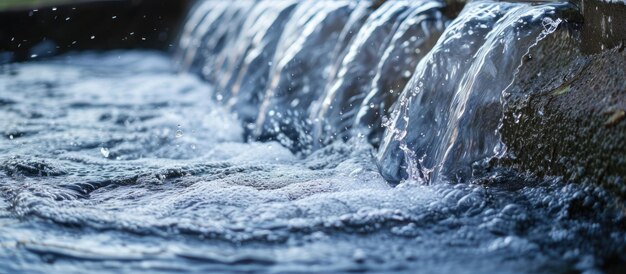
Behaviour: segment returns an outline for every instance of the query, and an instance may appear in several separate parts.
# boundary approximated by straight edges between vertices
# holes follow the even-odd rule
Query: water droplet
[[[549,33],[547,34],[554,32],[558,26],[561,22],[561,19],[554,20],[551,18],[547,17],[542,20],[542,24],[544,28],[545,32]]]
[[[522,114],[523,113],[513,113],[514,120],[515,124],[518,124],[520,121]]]
[[[12,140],[14,139],[13,135],[9,135],[9,139]]]
[[[406,137],[407,133],[407,131],[405,130],[402,130],[398,131],[396,136],[396,140],[400,141],[404,139]]]
[[[176,138],[180,138],[183,137],[183,132],[181,128],[181,125],[176,126],[178,127],[177,132],[176,130],[175,136]]]
[[[375,107],[375,104],[374,103],[370,103],[369,107],[372,109],[376,108]]]
[[[100,150],[100,151],[103,156],[103,157],[108,158],[110,154],[110,152],[108,148],[102,147]]]
[[[353,260],[358,263],[362,263],[367,259],[367,255],[366,254],[363,250],[359,249],[358,249],[354,251],[353,256]]]

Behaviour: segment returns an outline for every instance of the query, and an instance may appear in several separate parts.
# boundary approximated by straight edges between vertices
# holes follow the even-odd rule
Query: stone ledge
[[[500,165],[514,167],[517,171],[528,172],[542,176],[561,176],[568,181],[598,185],[605,187],[622,198],[626,198],[626,112],[626,53],[623,46],[587,56],[587,60],[571,78],[558,86],[531,96],[525,106],[519,109],[513,108],[507,109],[505,113],[504,126],[502,130],[503,140],[508,146],[509,156],[500,160]],[[563,71],[569,69],[564,66]]]

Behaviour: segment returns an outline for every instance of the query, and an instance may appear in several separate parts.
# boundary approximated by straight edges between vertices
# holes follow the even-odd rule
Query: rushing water
[[[515,75],[522,70],[522,59],[549,39],[565,21],[559,11],[568,9],[567,5],[475,2],[454,20],[442,16],[440,2],[426,1],[389,1],[378,8],[368,1],[200,1],[194,8],[183,31],[174,61],[163,53],[132,51],[71,54],[48,60],[0,66],[0,273],[84,273],[86,268],[95,273],[160,272],[352,272],[356,271],[446,273],[563,273],[619,270],[625,260],[626,224],[622,206],[600,188],[496,168],[458,184],[452,179],[477,159],[497,157],[501,146],[498,133],[504,95],[515,93]],[[389,116],[384,140],[381,116]],[[419,139],[421,129],[429,138]]]
[[[444,175],[454,180],[468,178],[471,173],[470,167],[474,163],[503,153],[505,144],[501,144],[498,130],[501,124],[503,96],[518,71],[523,58],[547,36],[552,34],[563,20],[556,13],[558,6],[546,5],[533,7],[525,4],[499,3],[477,1],[471,3],[447,29],[435,47],[418,66],[414,76],[403,93],[388,124],[391,130],[385,137],[380,154],[383,175],[395,182],[407,178],[419,180],[436,180],[438,175]]]
[[[278,143],[243,142],[241,123],[208,96],[216,91],[194,76],[172,72],[167,56],[148,52],[113,52],[105,54],[76,54],[49,61],[2,66],[0,75],[2,139],[0,143],[0,204],[0,272],[79,272],[86,267],[103,272],[126,272],[146,269],[159,272],[190,271],[247,271],[288,272],[378,270],[416,272],[544,272],[593,269],[611,262],[625,247],[624,221],[606,194],[597,189],[564,184],[557,179],[539,180],[502,171],[469,185],[442,184],[427,186],[408,182],[392,189],[380,176],[371,155],[372,149],[363,139],[332,144],[301,160]]]

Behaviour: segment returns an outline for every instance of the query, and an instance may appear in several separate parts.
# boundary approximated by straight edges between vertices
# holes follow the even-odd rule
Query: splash
[[[78,273],[97,268],[103,273],[136,272],[189,273],[296,272],[413,272],[436,273],[599,272],[623,261],[625,241],[623,208],[600,188],[570,184],[557,178],[538,178],[501,168],[471,179],[471,184],[445,184],[438,181],[459,181],[486,160],[506,151],[499,138],[503,109],[512,97],[529,95],[520,83],[522,76],[537,74],[527,60],[541,57],[543,67],[537,81],[548,82],[571,53],[559,51],[570,47],[558,38],[568,36],[567,5],[473,1],[457,19],[445,18],[444,4],[434,1],[387,1],[383,4],[367,1],[198,1],[187,20],[172,69],[168,55],[133,51],[73,54],[49,60],[0,66],[0,273]],[[382,158],[376,163],[372,154],[377,149]]]
[[[445,6],[441,1],[419,1],[388,1],[378,7],[371,1],[307,1],[302,3],[287,1],[257,1],[225,6],[218,1],[200,1],[191,16],[180,41],[178,60],[187,67],[202,67],[202,75],[217,87],[218,99],[227,100],[232,111],[238,114],[246,127],[246,139],[263,141],[274,140],[303,157],[331,143],[363,138],[379,150],[378,162],[383,176],[394,184],[407,179],[429,182],[442,176],[451,181],[467,181],[475,166],[506,154],[506,146],[499,136],[507,94],[523,61],[547,37],[557,31],[566,18],[564,11],[572,8],[566,4],[552,3],[538,5],[476,1],[468,5],[455,20],[444,17]],[[236,20],[234,24],[216,24],[223,15]],[[234,32],[222,30],[242,24],[242,29]],[[196,52],[202,49],[204,55],[196,57]],[[388,122],[383,124],[382,117],[389,117]],[[224,48],[238,49],[227,52]]]
[[[495,3],[480,1],[468,5],[458,18],[450,24],[435,47],[419,64],[413,77],[402,95],[396,110],[392,115],[390,126],[399,129],[388,131],[379,154],[379,160],[383,174],[389,181],[398,182],[407,177],[417,177],[415,170],[420,170],[432,180],[438,180],[439,175],[445,177],[444,181],[466,181],[472,176],[472,167],[502,154],[505,148],[500,139],[498,130],[501,126],[503,113],[503,94],[513,80],[523,59],[547,36],[556,31],[561,20],[557,14],[555,6],[530,6],[525,4]],[[411,174],[402,166],[416,163],[415,157],[422,160],[420,165],[410,167]],[[399,139],[397,132],[412,132]]]

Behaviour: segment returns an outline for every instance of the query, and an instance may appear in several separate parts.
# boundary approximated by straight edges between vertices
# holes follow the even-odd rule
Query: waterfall
[[[433,0],[405,1],[349,1],[244,1],[228,2],[207,0],[198,2],[191,12],[180,39],[176,59],[181,70],[190,70],[200,74],[216,88],[215,98],[231,107],[245,125],[247,138],[254,140],[276,140],[302,157],[329,143],[362,137],[378,149],[377,159],[382,176],[393,184],[407,179],[427,182],[444,178],[453,181],[463,181],[472,174],[472,167],[506,153],[506,147],[500,135],[506,98],[525,58],[529,58],[531,49],[542,47],[542,41],[567,24],[568,4],[558,3],[533,4],[484,1],[471,1],[456,18],[445,17],[445,2]]]
[[[254,134],[256,138],[267,139],[276,138],[284,145],[295,151],[306,152],[310,150],[309,124],[306,118],[309,104],[321,96],[328,77],[327,72],[337,53],[334,52],[340,42],[342,31],[349,26],[351,13],[357,9],[357,1],[310,1],[303,2],[293,15],[291,20],[283,33],[283,38],[279,45],[274,60],[269,83],[264,91],[264,95],[255,124]]]
[[[373,15],[367,23],[367,27],[360,30],[357,40],[349,47],[349,53],[343,61],[342,67],[334,81],[330,85],[321,103],[320,110],[312,113],[317,122],[316,136],[319,140],[325,138],[331,141],[339,136],[345,139],[349,138],[353,128],[366,131],[372,143],[377,144],[381,134],[380,119],[387,111],[399,94],[412,74],[417,62],[428,52],[443,30],[446,19],[442,17],[440,10],[442,7],[441,3],[434,1],[411,1],[407,2],[397,1],[390,5],[388,11],[381,7],[378,16]]]
[[[242,1],[231,2],[215,1],[199,1],[184,28],[180,41],[177,55],[178,65],[181,70],[189,70],[200,73],[208,80],[215,84],[215,77],[219,67],[224,61],[224,49],[230,49],[226,46],[232,44],[232,41],[236,39],[242,29],[242,25],[249,11],[254,6],[255,1],[247,1]]]
[[[512,81],[521,61],[531,47],[535,46],[548,35],[555,31],[562,21],[557,12],[558,5],[547,5],[533,6],[525,4],[478,1],[470,3],[459,16],[446,30],[432,51],[420,62],[412,79],[403,92],[387,125],[388,129],[378,156],[382,174],[388,181],[397,182],[403,179],[429,181],[442,174],[452,181],[461,181],[471,175],[471,165],[503,153],[505,145],[500,142],[499,129],[502,117],[503,94]]]

